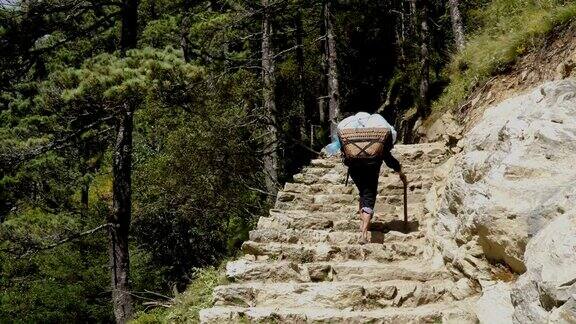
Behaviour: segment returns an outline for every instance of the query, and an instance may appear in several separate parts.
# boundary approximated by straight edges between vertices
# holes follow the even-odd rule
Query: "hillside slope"
[[[487,107],[496,105],[507,99],[523,93],[547,81],[560,80],[576,75],[576,22],[571,24],[559,26],[543,38],[539,45],[525,55],[519,57],[516,62],[501,72],[494,75],[485,82],[478,85],[467,95],[465,100],[452,108],[448,107],[442,111],[438,111],[429,118],[417,131],[420,136],[421,141],[437,141],[448,135],[460,135],[465,131],[470,129],[478,123]]]

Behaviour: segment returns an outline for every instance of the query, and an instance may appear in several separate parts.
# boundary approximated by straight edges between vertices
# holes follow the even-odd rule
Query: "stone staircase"
[[[313,323],[403,323],[438,322],[477,323],[470,306],[475,299],[477,289],[474,284],[459,273],[444,266],[442,259],[426,239],[425,230],[425,196],[433,181],[433,170],[448,157],[449,151],[440,143],[397,145],[393,153],[401,162],[409,180],[408,202],[410,223],[408,233],[403,232],[403,188],[398,176],[383,165],[379,181],[379,194],[370,233],[370,244],[359,245],[358,195],[353,183],[345,187],[346,167],[336,158],[314,160],[301,173],[294,176],[294,183],[288,183],[278,195],[275,207],[267,217],[261,217],[256,230],[250,231],[250,240],[242,244],[243,258],[227,263],[227,276],[234,283],[216,287],[213,293],[214,307],[200,311],[200,319],[205,323],[253,322]]]

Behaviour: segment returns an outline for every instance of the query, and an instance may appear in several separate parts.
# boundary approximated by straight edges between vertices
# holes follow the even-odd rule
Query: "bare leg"
[[[369,243],[368,232],[370,225],[371,215],[368,213],[361,211],[360,213],[361,225],[361,229],[360,227],[361,233],[361,239],[360,241],[362,244]]]

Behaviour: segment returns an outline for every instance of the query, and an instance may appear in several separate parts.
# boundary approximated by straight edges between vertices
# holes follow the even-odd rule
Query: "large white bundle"
[[[338,125],[338,129],[345,129],[368,128],[389,128],[392,134],[393,143],[396,143],[397,133],[393,127],[379,114],[371,114],[364,112],[360,112],[355,115],[348,117],[341,121]]]

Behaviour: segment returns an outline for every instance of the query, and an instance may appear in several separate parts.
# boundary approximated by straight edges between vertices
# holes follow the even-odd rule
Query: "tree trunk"
[[[118,118],[116,132],[116,140],[113,159],[113,205],[112,212],[109,216],[108,222],[114,225],[109,228],[109,249],[112,283],[112,297],[114,313],[117,323],[126,323],[132,316],[133,312],[129,278],[129,231],[131,215],[131,178],[133,115],[132,107],[125,103],[124,110]]]
[[[464,30],[461,14],[459,8],[459,0],[449,0],[449,4],[451,17],[452,25],[455,41],[456,46],[458,50],[462,50],[465,45]]]
[[[153,21],[154,20],[158,19],[158,17],[156,9],[156,2],[155,0],[151,0],[150,3],[150,17]]]
[[[339,96],[339,85],[338,81],[337,58],[336,44],[331,9],[331,5],[330,1],[324,1],[324,21],[326,33],[326,47],[325,47],[327,59],[328,71],[328,96],[329,100],[328,107],[328,114],[330,125],[330,133],[332,137],[337,134],[337,125],[340,119]]]
[[[109,227],[109,253],[111,273],[112,302],[116,323],[126,323],[133,315],[132,297],[130,293],[129,258],[129,232],[131,217],[131,187],[132,153],[133,113],[134,108],[126,102],[116,121],[116,140],[113,156],[113,205],[112,210],[108,217],[108,222],[113,225]],[[137,41],[137,18],[138,0],[123,0],[121,36],[120,44],[123,55],[128,50],[136,47]]]
[[[420,27],[420,75],[419,98],[419,102],[417,106],[419,117],[426,117],[429,113],[429,44],[428,9],[429,7],[428,0],[418,0],[420,17],[419,21]]]
[[[419,0],[409,0],[409,8],[411,23],[407,24],[412,27],[410,29],[411,33],[410,34],[416,37],[417,37],[418,33],[418,23],[419,19],[417,9],[417,1]]]
[[[401,69],[405,69],[406,56],[405,51],[406,37],[405,18],[404,7],[402,3],[400,9],[398,12],[399,17],[395,25],[395,36],[397,44],[399,51],[399,65]]]
[[[89,192],[90,184],[88,181],[84,180],[86,182],[82,184],[81,193],[81,203],[83,207],[83,208],[87,209],[89,205]]]
[[[268,136],[266,137],[263,161],[264,163],[265,179],[267,190],[271,195],[271,199],[277,194],[278,171],[278,153],[277,130],[277,113],[275,99],[275,76],[274,55],[271,40],[272,29],[270,23],[270,13],[268,0],[262,0],[262,6],[264,10],[262,25],[262,67],[263,89],[263,101],[266,117]]]
[[[121,15],[122,24],[121,29],[121,37],[120,42],[121,52],[124,53],[128,50],[136,47],[137,43],[137,33],[138,27],[137,22],[138,0],[123,0],[122,4]]]
[[[90,172],[90,166],[88,161],[90,160],[90,152],[87,146],[82,149],[83,162],[82,160],[83,166],[82,175],[81,198],[81,203],[84,210],[87,210],[89,206],[89,197],[90,181],[88,175]]]
[[[318,102],[318,120],[319,124],[324,125],[326,122],[326,114],[327,110],[326,99],[329,97],[325,95],[328,93],[328,78],[327,49],[327,37],[322,37],[320,42],[321,64],[321,75],[320,80],[319,91],[320,95],[317,100]],[[326,35],[326,26],[324,16],[324,5],[322,8],[322,22],[320,25],[320,35]]]
[[[294,24],[295,30],[294,34],[296,49],[296,59],[298,70],[298,84],[297,112],[295,129],[298,129],[297,136],[300,141],[306,136],[307,124],[307,120],[306,116],[310,116],[310,112],[306,108],[305,97],[304,76],[305,64],[303,44],[304,33],[303,29],[301,9],[297,8],[296,16],[294,19]]]
[[[180,44],[182,49],[185,62],[190,62],[192,59],[192,52],[190,44],[188,37],[190,22],[190,18],[191,0],[184,0],[183,15],[180,28]]]

